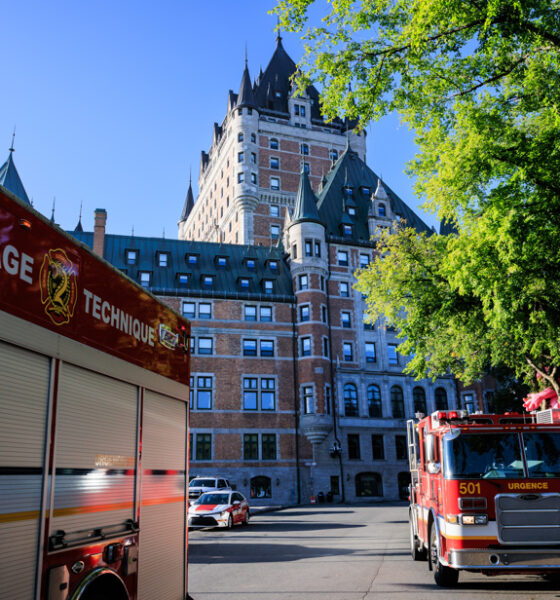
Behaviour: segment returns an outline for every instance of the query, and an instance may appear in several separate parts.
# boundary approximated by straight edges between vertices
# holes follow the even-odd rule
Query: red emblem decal
[[[67,324],[73,316],[77,299],[76,268],[61,248],[55,250],[51,250],[45,255],[40,272],[40,282],[41,300],[45,308],[45,312],[55,325]]]

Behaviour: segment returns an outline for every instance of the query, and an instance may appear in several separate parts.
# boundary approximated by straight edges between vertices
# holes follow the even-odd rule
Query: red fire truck
[[[187,596],[187,524],[189,355],[187,341],[189,323],[4,189],[0,190],[0,599],[21,600],[122,600],[163,598],[181,600]]]
[[[560,410],[546,410],[535,415],[523,414],[468,414],[463,411],[438,411],[418,421],[407,421],[407,436],[411,476],[409,517],[411,554],[414,560],[427,560],[438,585],[448,587],[457,583],[460,570],[479,572],[489,575],[504,573],[537,573],[550,577],[560,576]]]

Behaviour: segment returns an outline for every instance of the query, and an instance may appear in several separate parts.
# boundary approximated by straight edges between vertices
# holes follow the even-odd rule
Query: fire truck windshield
[[[528,469],[528,476],[533,478],[552,477],[560,477],[560,432],[532,432],[530,433],[523,433],[523,437]]]
[[[496,433],[479,434],[461,434],[443,440],[444,472],[447,479],[511,478],[520,478],[524,476],[523,464],[519,440],[519,436],[515,433],[500,434]]]

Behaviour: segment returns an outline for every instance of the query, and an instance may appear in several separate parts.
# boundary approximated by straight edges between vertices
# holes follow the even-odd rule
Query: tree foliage
[[[302,31],[306,46],[298,84],[320,83],[323,109],[330,118],[342,113],[365,124],[395,110],[415,132],[418,154],[407,168],[416,176],[416,192],[426,198],[426,207],[457,227],[457,236],[424,236],[403,227],[394,235],[381,234],[378,259],[359,275],[358,288],[367,295],[372,319],[382,314],[402,331],[402,351],[413,356],[409,368],[419,376],[442,374],[449,369],[467,382],[478,377],[492,365],[504,364],[534,383],[536,374],[559,392],[560,348],[560,0],[438,0],[279,0],[277,9],[283,29]],[[323,11],[322,22],[309,26],[318,11]]]

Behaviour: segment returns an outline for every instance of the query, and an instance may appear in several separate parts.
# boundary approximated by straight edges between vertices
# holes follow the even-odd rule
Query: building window
[[[277,150],[279,146],[278,141],[277,139],[273,138],[271,138],[270,141],[270,149]]]
[[[359,416],[359,410],[357,389],[355,385],[351,383],[344,384],[344,402],[345,416],[350,417],[355,417]]]
[[[309,147],[307,144],[303,143],[300,146],[301,154],[304,155],[309,155]]]
[[[436,410],[448,410],[447,394],[444,388],[440,387],[435,389],[435,406]]]
[[[272,294],[273,292],[273,281],[271,280],[264,280],[263,284],[264,286],[264,293],[267,294]]]
[[[416,386],[413,390],[413,397],[414,413],[421,413],[425,415],[427,414],[426,394],[422,387]]]
[[[298,104],[294,104],[294,115],[299,116],[299,108],[300,108]]]
[[[406,437],[402,435],[396,435],[395,440],[396,456],[397,460],[407,460],[407,448]]]
[[[374,384],[370,384],[367,389],[368,411],[369,417],[374,418],[380,418],[383,416],[382,407],[382,402],[380,389],[378,385]]]
[[[348,206],[347,211],[348,215],[353,217],[356,216],[356,211],[355,207],[352,206]]]
[[[257,341],[254,339],[245,339],[242,341],[243,349],[243,356],[257,356]]]
[[[474,412],[475,410],[475,405],[474,396],[471,392],[467,394],[463,394],[462,398],[463,404],[464,409],[470,414]],[[488,393],[487,391],[486,397],[488,398]]]
[[[272,498],[272,482],[270,478],[266,476],[256,476],[251,478],[250,483],[250,498]]]
[[[321,319],[323,323],[327,323],[327,307],[323,305],[321,307]]]
[[[308,288],[308,276],[305,274],[301,274],[303,275],[299,275],[299,289],[300,291],[307,290]]]
[[[343,345],[343,359],[346,361],[353,361],[353,348],[352,343],[348,342],[344,342]]]
[[[250,281],[248,278],[240,278],[239,281],[239,285],[242,290],[248,290]]]
[[[305,240],[304,245],[304,253],[306,257],[310,257],[313,255],[312,248],[312,240]]]
[[[280,226],[276,224],[271,224],[270,227],[270,232],[271,238],[275,240],[279,238],[280,232]]]
[[[303,410],[304,414],[312,414],[316,411],[314,411],[313,386],[305,386],[302,388],[303,402]]]
[[[394,366],[398,365],[398,358],[397,345],[392,344],[388,344],[387,351],[388,349],[388,363],[390,366]]]
[[[238,152],[238,162],[243,162],[244,160],[244,152]]]
[[[253,171],[251,174],[251,183],[256,185],[257,183],[257,176]]]
[[[329,357],[329,339],[326,337],[324,337],[323,340],[323,356],[327,358]]]
[[[244,410],[257,410],[258,406],[258,378],[244,378],[243,383],[243,406]]]
[[[304,165],[304,173],[308,174],[309,176],[310,172],[310,168],[309,163],[305,162]]]
[[[196,396],[197,399],[196,406],[198,410],[210,410],[212,407],[212,377],[198,376],[196,379],[197,383]]]
[[[316,257],[320,257],[321,255],[321,244],[320,242],[316,240],[314,243],[315,249],[315,255]]]
[[[349,297],[349,284],[346,282],[340,282],[339,285],[340,296],[343,297]]]
[[[270,168],[273,169],[278,170],[279,168],[279,158],[277,157],[270,157]]]
[[[353,230],[352,225],[347,224],[343,224],[342,227],[342,233],[344,237],[351,237],[352,235]]]
[[[250,138],[252,143],[256,143],[256,135],[255,133],[251,133],[251,137]]]
[[[280,215],[280,210],[278,205],[271,205],[270,208],[270,216],[273,217],[279,217]]]
[[[261,410],[266,411],[274,411],[276,407],[275,404],[275,398],[276,394],[275,385],[275,379],[271,378],[261,378]]]
[[[301,339],[301,356],[310,356],[311,354],[311,338],[309,337],[304,337],[302,338]]]
[[[244,174],[243,172],[239,172],[237,178],[238,183],[243,183],[244,181]]]
[[[325,385],[325,410],[326,414],[331,414],[332,397],[330,385],[326,384],[328,385]]]
[[[348,266],[348,251],[338,250],[337,256],[338,260],[338,264],[341,266]]]
[[[271,322],[272,320],[272,307],[265,306],[261,306],[259,311],[260,319],[261,322]]]
[[[383,435],[374,434],[371,436],[372,444],[372,456],[373,460],[384,460],[385,456],[384,451],[384,444]]]
[[[200,303],[198,307],[199,319],[211,319],[212,317],[211,304],[209,303]]]
[[[188,285],[188,274],[182,273],[177,273],[177,280],[179,285],[182,286]]]
[[[369,472],[357,474],[355,480],[356,496],[361,497],[383,497],[383,492],[382,480],[379,473]]]
[[[292,249],[292,257],[293,259],[297,259],[297,245],[295,244],[293,244]]]
[[[276,460],[277,455],[276,434],[262,434],[261,439],[261,450],[262,460]]]
[[[378,206],[378,216],[383,217],[387,216],[386,215],[386,208],[384,204],[382,203],[381,202]]]
[[[310,306],[308,305],[301,305],[299,310],[300,314],[300,322],[310,321]]]
[[[257,307],[253,305],[245,305],[244,308],[244,320],[247,321],[256,321],[257,319]]]
[[[258,451],[258,434],[244,434],[243,443],[244,452],[243,454],[245,460],[259,460]]]
[[[274,356],[274,344],[273,340],[260,340],[260,355],[264,357],[270,357]]]
[[[152,273],[144,271],[139,272],[140,280],[141,285],[145,286],[149,286],[150,284],[151,278],[151,274]]]
[[[361,458],[360,447],[360,441],[359,434],[347,434],[348,450],[348,455],[349,459],[355,460],[359,460]]]
[[[238,135],[238,142],[242,142],[244,141],[244,137],[243,133],[240,132]]]
[[[126,262],[128,265],[132,265],[136,264],[138,256],[138,251],[136,250],[127,250],[126,255]]]
[[[252,152],[251,151],[250,157],[251,155],[251,162],[252,164],[256,164],[256,153]]]
[[[398,386],[393,386],[390,391],[391,404],[392,410],[392,416],[395,418],[405,418],[405,414],[404,401],[403,395],[402,388]]]
[[[342,311],[341,314],[341,323],[343,328],[351,328],[351,313],[347,311]]]
[[[203,285],[206,289],[213,288],[214,276],[206,275],[202,278],[203,281]]]
[[[162,252],[158,254],[158,265],[161,267],[166,267],[168,266],[169,254],[165,252]]]
[[[270,177],[270,189],[275,190],[280,190],[280,178],[276,177]]]
[[[334,149],[331,149],[329,152],[329,156],[330,160],[334,162],[335,161],[338,159],[338,151]]]
[[[255,270],[256,266],[255,260],[253,259],[249,259],[249,258],[245,260],[245,265],[247,269],[252,271]]]
[[[213,338],[198,337],[198,355],[213,355]]]
[[[211,434],[205,433],[199,433],[195,435],[196,445],[196,451],[195,456],[197,461],[207,460],[211,460],[212,456],[212,438]]]
[[[360,267],[362,268],[366,268],[369,264],[370,256],[367,254],[360,253],[359,257],[360,261]]]
[[[270,270],[274,272],[278,272],[278,261],[274,260],[269,260],[268,262],[268,266]]]
[[[365,354],[366,362],[371,363],[375,363],[376,361],[375,344],[374,342],[366,342],[365,345]]]

